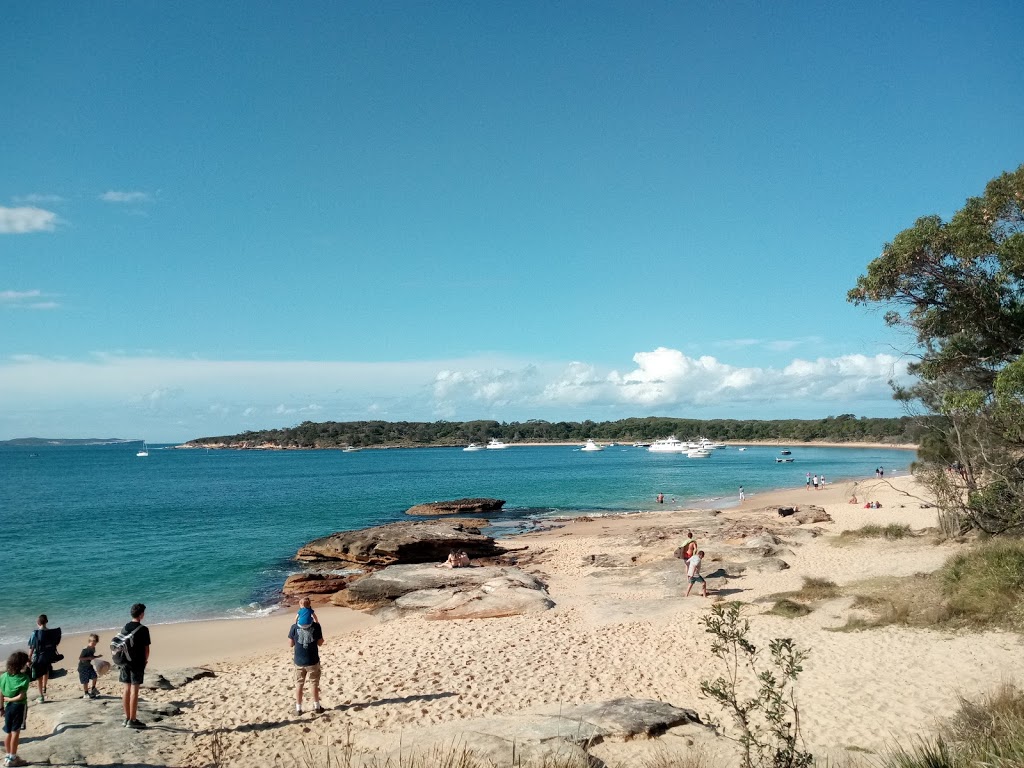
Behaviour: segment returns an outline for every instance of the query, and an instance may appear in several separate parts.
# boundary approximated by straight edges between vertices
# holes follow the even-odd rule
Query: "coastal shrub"
[[[701,693],[717,703],[730,715],[739,735],[731,738],[740,744],[743,768],[807,768],[813,764],[813,755],[803,750],[798,706],[795,694],[795,683],[808,653],[798,649],[791,638],[775,638],[769,642],[770,661],[766,666],[756,647],[749,639],[749,621],[741,617],[741,607],[738,602],[716,604],[700,622],[712,636],[711,651],[724,668],[724,674],[713,680],[701,682]]]
[[[1000,624],[1019,628],[1024,626],[1024,600],[1021,595],[1024,588],[1024,541],[1010,539],[993,539],[952,557],[939,572],[950,614],[971,624]]]
[[[788,618],[797,618],[807,615],[812,612],[811,608],[801,603],[784,598],[776,601],[773,606],[767,613]]]

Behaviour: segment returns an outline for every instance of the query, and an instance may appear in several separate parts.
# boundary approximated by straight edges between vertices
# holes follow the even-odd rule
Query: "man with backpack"
[[[127,623],[121,633],[115,637],[111,644],[112,660],[119,665],[119,680],[125,685],[122,702],[125,718],[123,726],[138,729],[146,728],[146,724],[137,719],[137,713],[139,689],[144,680],[144,674],[149,656],[151,641],[149,628],[142,624],[146,608],[145,604],[137,603],[130,608],[131,621]]]
[[[294,650],[293,658],[295,667],[296,693],[295,711],[297,715],[302,715],[303,693],[304,685],[307,676],[312,689],[313,712],[318,714],[324,711],[319,699],[319,684],[321,673],[319,648],[324,642],[321,625],[316,621],[306,625],[300,625],[297,620],[290,628],[288,636],[291,646]]]

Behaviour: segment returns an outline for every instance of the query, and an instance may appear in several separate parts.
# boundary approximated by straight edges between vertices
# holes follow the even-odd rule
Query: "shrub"
[[[1022,590],[1024,586],[1024,542],[1017,540],[991,540],[951,558],[940,571],[942,587],[951,614],[977,624],[999,623],[1019,627],[1022,623]]]
[[[781,599],[776,601],[771,609],[767,613],[788,618],[798,618],[809,614],[812,609],[805,605],[788,599]]]

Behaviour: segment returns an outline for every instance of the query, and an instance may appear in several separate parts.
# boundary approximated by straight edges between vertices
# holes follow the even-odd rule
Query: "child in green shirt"
[[[9,656],[6,663],[6,671],[0,675],[0,708],[3,712],[6,756],[4,763],[5,768],[28,764],[16,755],[21,731],[25,726],[27,721],[27,695],[31,682],[28,672],[30,664],[29,655],[22,651],[16,651]]]

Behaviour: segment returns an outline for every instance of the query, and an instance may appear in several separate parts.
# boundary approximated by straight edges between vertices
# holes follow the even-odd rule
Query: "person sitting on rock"
[[[445,562],[437,565],[436,567],[453,568],[471,567],[471,562],[467,552],[461,551],[451,551]]]

